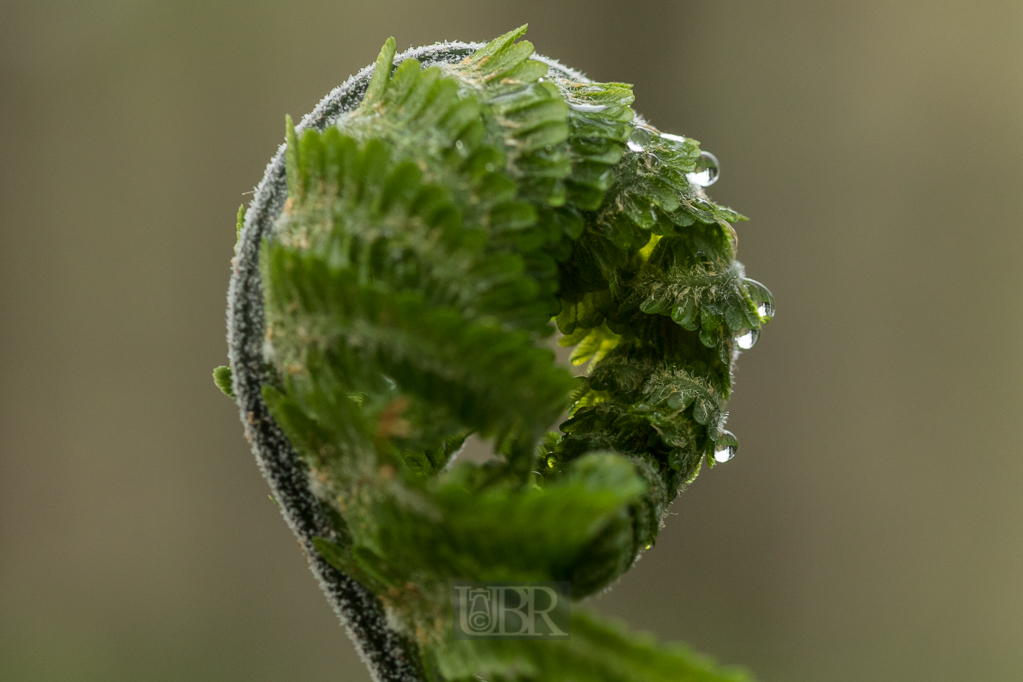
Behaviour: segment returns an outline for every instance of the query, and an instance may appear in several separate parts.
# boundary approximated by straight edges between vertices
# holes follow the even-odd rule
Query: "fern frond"
[[[681,649],[661,648],[576,612],[567,642],[450,641],[451,580],[566,581],[575,600],[605,588],[653,545],[670,501],[702,468],[734,455],[738,441],[724,428],[733,364],[775,313],[772,295],[735,261],[737,213],[710,201],[697,173],[708,161],[694,140],[661,132],[635,116],[630,85],[595,83],[535,54],[521,27],[475,49],[453,44],[398,56],[389,38],[374,65],[298,127],[287,117],[283,154],[239,227],[239,263],[232,286],[232,324],[232,368],[217,368],[214,381],[230,396],[236,387],[249,434],[289,517],[326,586],[387,680],[742,680]],[[484,466],[455,462],[457,450],[471,433],[490,440],[499,458]],[[557,366],[545,342],[556,331],[588,373],[580,378]],[[547,430],[568,410],[558,433]]]

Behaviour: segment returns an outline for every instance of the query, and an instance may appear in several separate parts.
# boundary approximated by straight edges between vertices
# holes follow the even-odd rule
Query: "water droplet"
[[[635,127],[632,132],[627,143],[629,149],[634,152],[642,152],[651,140],[651,134],[647,129],[640,127]]]
[[[736,342],[739,347],[744,350],[748,350],[755,346],[760,336],[760,330],[753,329],[751,330],[746,330],[736,337]]]
[[[684,400],[682,395],[678,393],[674,393],[667,399],[667,404],[671,409],[676,410],[680,410],[684,405]]]
[[[728,431],[723,431],[722,436],[714,443],[714,452],[713,456],[715,461],[721,463],[731,460],[736,454],[738,450],[738,442],[734,434]]]
[[[718,159],[708,151],[702,151],[694,172],[687,174],[687,178],[690,183],[703,187],[709,186],[715,183],[720,175]]]
[[[749,279],[745,280],[750,296],[756,306],[758,314],[764,322],[770,321],[775,314],[775,305],[773,296],[766,286],[755,280]]]
[[[570,108],[576,111],[587,113],[598,113],[608,109],[608,105],[580,103],[569,102]]]

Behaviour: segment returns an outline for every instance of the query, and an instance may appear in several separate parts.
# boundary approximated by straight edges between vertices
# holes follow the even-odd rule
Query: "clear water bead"
[[[770,321],[775,314],[775,307],[774,298],[770,291],[761,283],[751,279],[746,279],[746,283],[752,299],[756,305],[758,314],[764,322]]]
[[[736,337],[736,342],[739,347],[744,350],[748,350],[755,346],[760,336],[760,330],[753,329],[751,330],[746,330]]]
[[[702,151],[700,157],[697,162],[695,171],[686,175],[690,183],[704,187],[710,186],[716,182],[720,175],[718,159],[708,151]]]
[[[649,131],[641,127],[635,127],[632,132],[627,143],[628,148],[634,152],[642,152],[652,139]]]
[[[738,442],[736,437],[730,431],[723,431],[722,436],[714,443],[714,460],[719,463],[727,462],[735,456],[738,450]]]

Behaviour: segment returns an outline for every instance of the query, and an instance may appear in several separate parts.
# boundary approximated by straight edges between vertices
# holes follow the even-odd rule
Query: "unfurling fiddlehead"
[[[568,581],[575,600],[604,589],[653,544],[670,501],[708,463],[730,459],[738,443],[724,427],[732,367],[740,348],[750,348],[773,313],[772,296],[734,261],[736,213],[710,202],[703,188],[716,177],[716,161],[691,139],[660,132],[634,115],[629,85],[596,82],[534,53],[521,28],[484,45],[444,44],[395,58],[394,41],[387,41],[375,65],[331,95],[297,128],[288,121],[285,159],[272,164],[244,220],[232,282],[230,315],[231,371],[218,367],[217,384],[239,399],[250,439],[289,521],[378,679],[699,680],[741,679],[679,649],[658,649],[576,611],[568,641],[451,640],[451,581]],[[501,457],[484,465],[456,462],[455,453],[471,433],[491,440]],[[590,363],[587,377],[577,377],[556,364],[545,340],[554,333],[553,320],[576,364]],[[568,409],[560,433],[546,431]]]

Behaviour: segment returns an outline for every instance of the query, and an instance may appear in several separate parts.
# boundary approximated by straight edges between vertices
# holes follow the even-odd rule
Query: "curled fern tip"
[[[739,441],[725,428],[735,360],[754,345],[775,311],[772,295],[735,260],[737,213],[710,200],[706,190],[718,177],[718,160],[689,138],[662,132],[634,113],[631,85],[594,82],[534,52],[522,26],[484,45],[448,43],[396,55],[394,38],[387,40],[375,64],[337,90],[297,126],[286,117],[286,151],[273,162],[245,216],[229,309],[232,367],[215,371],[216,385],[232,396],[232,370],[246,429],[286,517],[308,551],[327,592],[380,680],[748,680],[680,647],[661,647],[575,609],[566,641],[452,639],[452,581],[568,583],[574,601],[605,589],[654,544],[671,500],[702,470],[733,458]],[[458,451],[472,434],[491,443],[497,457],[484,465],[458,461]],[[571,350],[579,376],[556,364],[550,337]]]

